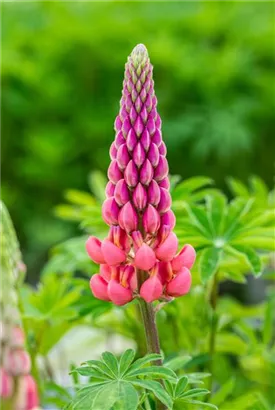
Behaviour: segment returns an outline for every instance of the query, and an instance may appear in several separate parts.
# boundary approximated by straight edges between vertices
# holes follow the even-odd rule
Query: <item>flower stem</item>
[[[216,339],[218,324],[218,316],[216,310],[217,303],[218,297],[218,277],[217,273],[214,277],[213,283],[210,296],[210,303],[212,310],[212,314],[210,331],[209,344],[209,366],[208,368],[211,375],[209,379],[209,389],[212,394],[213,380],[213,364],[215,355],[216,343]]]
[[[151,303],[147,303],[146,301],[139,297],[139,302],[141,314],[145,331],[146,340],[147,346],[147,353],[156,353],[160,354],[160,345],[157,327],[156,322],[156,314],[153,307]],[[146,273],[142,271],[138,271],[138,287],[140,288],[142,284],[146,278]],[[160,359],[156,361],[155,360],[155,364],[161,366],[163,361]]]

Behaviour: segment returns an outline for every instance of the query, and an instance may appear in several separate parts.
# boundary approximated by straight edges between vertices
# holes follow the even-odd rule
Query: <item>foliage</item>
[[[169,409],[175,408],[173,404],[178,402],[199,404],[201,406],[216,408],[214,405],[207,404],[193,399],[209,393],[208,389],[196,388],[186,390],[189,379],[185,376],[178,378],[175,372],[168,366],[154,366],[151,362],[163,358],[159,354],[149,354],[135,361],[134,362],[135,352],[129,348],[122,355],[119,361],[111,352],[104,352],[102,355],[102,361],[94,360],[88,360],[82,367],[72,370],[83,376],[89,377],[89,384],[79,390],[73,401],[66,409],[105,410],[113,409],[124,410],[135,410],[143,404],[147,400],[150,392]],[[166,382],[161,384],[160,379]],[[151,367],[146,366],[151,363]]]
[[[179,174],[185,178],[195,175],[206,175],[215,180],[220,188],[228,174],[245,181],[251,173],[260,175],[268,185],[272,185],[274,141],[274,100],[271,93],[274,64],[273,42],[274,34],[272,2],[33,2],[3,2],[2,9],[2,183],[3,197],[9,208],[18,231],[28,268],[28,275],[33,278],[45,261],[48,249],[57,243],[77,233],[71,224],[56,220],[50,210],[61,201],[61,193],[71,187],[82,190],[87,190],[86,176],[91,169],[99,169],[105,173],[109,162],[106,153],[114,136],[112,130],[114,118],[117,113],[122,79],[122,69],[125,58],[136,43],[143,42],[148,48],[154,65],[158,96],[163,122],[163,135],[168,147],[168,157],[172,174]]]

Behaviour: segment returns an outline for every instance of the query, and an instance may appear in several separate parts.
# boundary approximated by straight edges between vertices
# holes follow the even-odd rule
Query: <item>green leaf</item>
[[[200,255],[199,264],[199,270],[202,281],[205,283],[213,277],[217,271],[219,264],[221,253],[221,249],[216,248],[212,247],[208,247],[203,250]]]
[[[275,333],[273,324],[274,324],[275,301],[275,297],[271,296],[267,302],[265,310],[264,324],[263,327],[263,341],[265,345],[267,345],[272,341],[274,333]]]
[[[137,379],[131,381],[133,385],[144,388],[145,389],[153,392],[156,397],[165,405],[170,409],[172,408],[172,400],[171,398],[160,383],[156,381],[143,380],[139,380]]]
[[[262,272],[262,265],[260,257],[259,257],[254,249],[250,247],[241,245],[237,245],[232,243],[232,246],[240,253],[244,256],[253,273],[256,277],[260,276]]]
[[[164,362],[163,366],[166,367],[170,368],[170,369],[175,371],[180,369],[184,367],[185,364],[191,360],[191,356],[189,356],[185,355],[187,356],[182,356],[176,357],[168,361]]]
[[[98,391],[92,403],[92,410],[110,410],[114,404],[118,399],[119,395],[118,394],[118,383],[116,382],[112,382],[114,383],[109,383]]]
[[[180,395],[180,398],[193,397],[201,395],[209,394],[210,392],[209,390],[205,389],[197,388],[193,388],[195,389],[191,389],[185,392]]]
[[[209,221],[212,227],[213,234],[217,236],[221,234],[223,230],[223,224],[225,217],[226,204],[227,202],[226,198],[223,194],[219,193],[221,194],[210,195],[212,196],[207,196],[206,204],[207,208],[207,213]]]
[[[205,211],[204,208],[196,206],[192,206],[188,205],[186,208],[189,216],[192,222],[206,238],[211,239],[212,237],[212,230],[210,225]]]
[[[234,378],[230,378],[229,380],[225,382],[217,392],[212,395],[211,400],[213,403],[214,404],[218,406],[225,402],[225,401],[227,398],[232,392],[235,385],[235,380]]]
[[[93,367],[102,374],[108,377],[109,378],[113,379],[114,377],[113,373],[110,370],[108,366],[104,363],[98,360],[89,360],[84,363],[84,364],[88,364],[86,365]]]
[[[207,403],[196,400],[186,400],[186,401],[184,400],[185,403],[194,404],[196,404],[202,407],[207,407],[217,410],[219,410],[218,407],[210,403]],[[236,407],[235,409],[237,410]]]
[[[138,369],[139,369],[149,363],[154,361],[159,360],[163,358],[162,355],[154,353],[150,354],[149,354],[135,361],[129,368],[129,372],[132,372]],[[128,371],[127,374],[128,376]]]
[[[102,355],[103,360],[108,368],[109,368],[111,372],[112,372],[114,376],[117,376],[118,374],[118,362],[116,357],[111,353],[106,351],[107,352],[103,352]]]
[[[77,373],[83,376],[93,377],[106,380],[106,376],[101,373],[96,371],[93,367],[87,366],[81,366],[83,367],[76,368],[71,372],[69,373],[71,374],[76,372]]]
[[[138,406],[139,401],[139,397],[135,389],[130,383],[124,382],[120,382],[119,385],[119,397],[115,404],[114,409],[115,410],[136,410]]]
[[[235,196],[239,196],[244,197],[246,198],[250,196],[250,194],[246,186],[240,181],[232,177],[230,177],[226,179],[230,189]]]
[[[125,372],[126,372],[133,361],[135,357],[135,351],[132,349],[127,349],[122,355],[120,359],[119,366],[119,370],[120,376],[123,376]]]
[[[183,376],[178,380],[175,391],[175,396],[178,397],[183,393],[186,388],[186,387],[188,384],[188,378],[187,376]]]
[[[150,378],[165,378],[174,380],[177,379],[177,375],[171,369],[159,366],[151,366],[142,369],[138,369],[134,371],[131,371],[127,372],[126,376],[127,378],[132,377],[140,376],[144,377],[146,376],[150,376]]]
[[[76,396],[69,407],[72,410],[91,410],[92,406],[93,400],[97,393],[104,387],[105,383],[96,383],[86,386],[78,391]]]

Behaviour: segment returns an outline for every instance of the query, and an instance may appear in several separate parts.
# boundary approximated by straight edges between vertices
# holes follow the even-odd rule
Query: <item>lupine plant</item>
[[[25,346],[25,337],[20,316],[18,294],[18,289],[23,280],[25,269],[25,265],[23,264],[18,242],[11,220],[5,205],[1,202],[0,204],[1,224],[1,291],[0,306],[1,310],[0,335],[1,344],[0,367],[0,390],[1,408],[8,410],[33,410],[38,407],[38,393],[36,383],[31,374],[31,360]]]
[[[178,240],[173,230],[176,218],[171,210],[171,197],[169,191],[168,165],[166,157],[166,147],[161,134],[161,120],[156,108],[157,104],[152,76],[152,69],[146,48],[142,45],[138,45],[133,50],[125,67],[125,76],[119,114],[115,121],[116,137],[110,148],[111,163],[108,170],[109,181],[106,187],[106,199],[103,204],[102,215],[105,222],[110,226],[109,235],[102,242],[95,237],[90,237],[86,245],[87,251],[93,261],[100,264],[100,273],[92,276],[91,287],[93,294],[100,299],[110,301],[118,305],[123,305],[129,302],[135,297],[139,299],[149,352],[160,353],[160,349],[154,311],[151,302],[158,300],[168,301],[172,298],[182,296],[189,291],[191,284],[190,270],[195,260],[195,250],[188,244],[177,254]]]
[[[274,293],[272,286],[274,263],[271,255],[274,248],[274,227],[273,196],[258,178],[251,178],[251,189],[231,178],[229,182],[234,198],[230,200],[214,186],[214,182],[208,177],[196,176],[180,182],[177,176],[169,177],[165,146],[161,134],[161,122],[156,107],[152,69],[146,48],[140,44],[134,49],[127,62],[119,114],[115,121],[115,138],[110,149],[111,163],[108,170],[108,180],[98,172],[92,172],[88,180],[94,194],[72,190],[66,191],[65,198],[70,203],[56,207],[56,215],[79,223],[86,235],[71,239],[55,247],[42,273],[41,282],[35,291],[28,284],[22,287],[21,292],[24,327],[28,330],[28,344],[44,404],[49,407],[79,410],[152,410],[164,408],[176,410],[199,410],[205,407],[223,410],[271,410],[275,399],[273,386],[274,370]],[[68,388],[56,383],[55,371],[48,359],[55,344],[61,341],[68,331],[83,324],[100,330],[108,341],[115,334],[120,334],[126,342],[136,346],[136,350],[120,348],[118,355],[105,351],[99,359],[91,357],[80,366],[73,363],[71,367],[72,386]],[[249,274],[267,288],[266,302],[247,307],[224,293],[224,288],[233,282],[243,287]],[[178,242],[193,244],[185,245],[178,253]],[[262,273],[266,283],[258,278]],[[190,270],[192,266],[192,287]]]

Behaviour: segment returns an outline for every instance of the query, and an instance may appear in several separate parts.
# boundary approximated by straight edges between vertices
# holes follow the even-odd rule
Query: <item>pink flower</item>
[[[10,397],[13,393],[13,385],[14,387],[13,378],[7,372],[4,368],[0,368],[0,397],[5,398],[6,398]]]
[[[121,305],[129,302],[135,297],[142,297],[149,303],[162,297],[176,297],[185,293],[192,282],[183,267],[190,269],[196,257],[193,248],[189,245],[176,255],[178,248],[178,239],[173,231],[176,220],[171,208],[170,184],[168,175],[169,169],[166,157],[167,150],[162,137],[160,116],[157,111],[157,99],[155,95],[152,74],[152,68],[146,48],[139,44],[132,52],[125,67],[125,75],[119,113],[115,120],[114,127],[116,134],[110,149],[111,162],[108,171],[108,182],[106,188],[106,198],[102,207],[102,215],[104,220],[110,227],[109,235],[102,242],[94,237],[89,238],[86,245],[88,254],[95,262],[100,264],[100,273],[93,276],[91,280],[91,289],[95,297]],[[147,272],[148,278],[141,284],[141,271]]]

